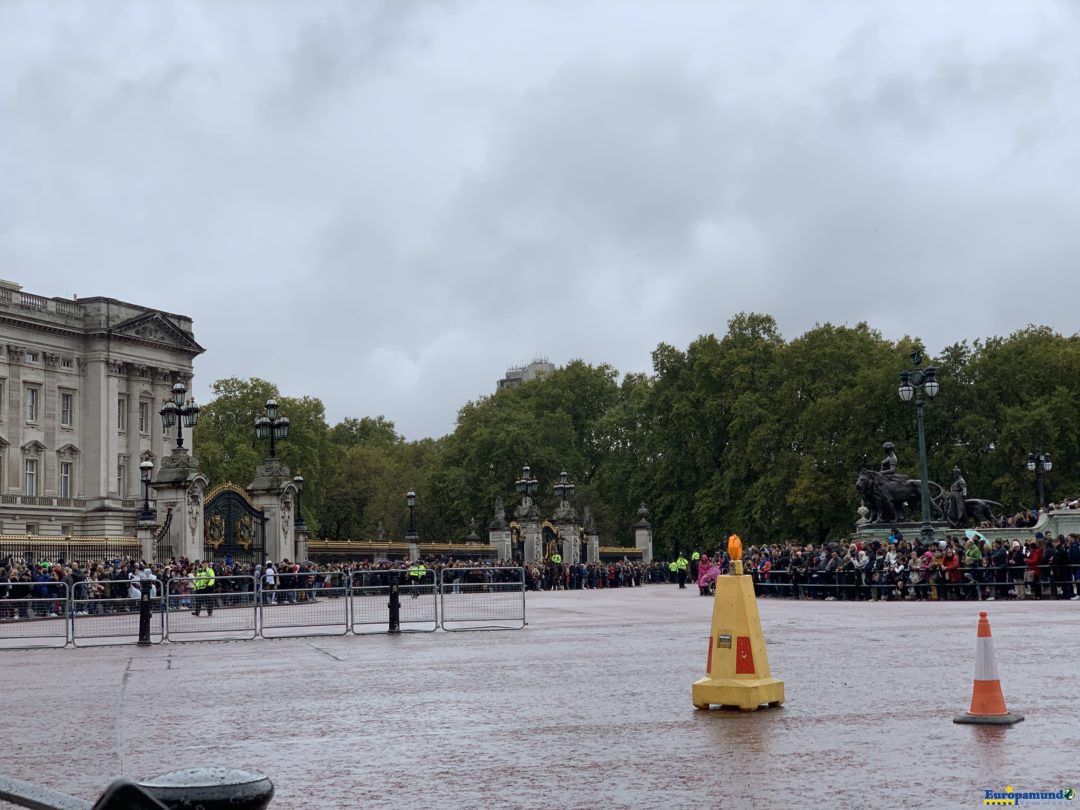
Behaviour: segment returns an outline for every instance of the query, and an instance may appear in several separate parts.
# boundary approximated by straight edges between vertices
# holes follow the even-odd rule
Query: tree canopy
[[[195,450],[209,479],[247,484],[268,449],[255,440],[252,424],[272,395],[291,421],[289,438],[279,444],[279,458],[305,479],[303,515],[319,537],[373,539],[382,527],[388,537],[403,537],[407,520],[404,492],[417,491],[416,523],[422,538],[460,540],[473,516],[485,525],[500,494],[511,509],[518,501],[512,485],[526,462],[540,482],[539,506],[548,511],[556,504],[551,488],[562,469],[577,486],[575,506],[592,508],[605,544],[628,544],[638,502],[649,506],[659,556],[690,546],[717,547],[732,530],[753,541],[795,538],[816,542],[851,531],[859,499],[853,485],[861,466],[877,466],[883,441],[895,441],[902,471],[917,476],[918,458],[914,407],[897,398],[898,372],[911,367],[910,352],[921,345],[914,337],[892,342],[863,322],[851,327],[822,324],[787,342],[770,315],[742,313],[732,318],[723,336],[703,335],[683,350],[661,343],[652,354],[652,373],[620,375],[615,368],[574,360],[548,376],[486,395],[461,407],[453,433],[437,440],[406,441],[384,415],[349,418],[329,427],[319,398],[282,396],[268,380],[218,380],[195,431]],[[1080,437],[1073,410],[1080,385],[1080,338],[1033,326],[1010,335],[951,345],[926,363],[937,365],[942,392],[925,408],[931,479],[947,482],[952,466],[961,466],[972,494],[997,500],[1013,510],[1034,505],[1034,481],[1024,465],[1029,450],[1051,450],[1056,466],[1046,482],[1051,499],[1080,491],[1080,470],[1075,463]]]

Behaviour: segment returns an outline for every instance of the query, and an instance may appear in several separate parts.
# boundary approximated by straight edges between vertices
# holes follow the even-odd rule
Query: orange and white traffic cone
[[[970,709],[966,712],[958,714],[953,718],[953,723],[972,724],[1005,725],[1017,723],[1024,719],[1022,714],[1008,711],[1004,700],[994,654],[993,643],[987,613],[983,611],[979,615],[977,638],[975,675]]]

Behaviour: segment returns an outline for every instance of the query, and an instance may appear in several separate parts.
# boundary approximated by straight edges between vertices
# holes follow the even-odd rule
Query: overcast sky
[[[447,433],[461,405],[491,391],[508,366],[541,354],[560,364],[577,357],[629,371],[647,370],[658,341],[682,347],[701,333],[724,333],[728,317],[742,309],[772,313],[789,339],[820,322],[869,322],[890,338],[919,334],[932,349],[966,338],[1007,333],[1036,321],[1073,334],[1080,303],[1080,6],[1070,2],[686,2],[650,0],[231,2],[0,2],[0,275],[42,295],[105,295],[190,315],[206,352],[196,363],[197,395],[205,402],[212,380],[231,375],[270,378],[287,394],[320,396],[330,418],[384,414],[410,439]]]

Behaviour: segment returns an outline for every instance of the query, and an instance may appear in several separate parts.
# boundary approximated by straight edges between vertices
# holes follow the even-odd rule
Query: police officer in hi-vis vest
[[[219,601],[215,594],[216,586],[216,580],[214,570],[208,562],[200,564],[197,560],[194,566],[196,572],[193,583],[195,593],[193,601],[194,605],[193,615],[199,616],[204,604],[207,610],[207,617],[212,616],[215,605]]]

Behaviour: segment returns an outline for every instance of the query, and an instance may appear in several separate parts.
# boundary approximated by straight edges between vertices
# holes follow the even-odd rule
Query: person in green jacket
[[[681,551],[676,561],[678,583],[680,589],[685,589],[687,576],[687,571],[689,564],[688,560]]]
[[[417,562],[410,566],[407,572],[407,580],[409,585],[414,586],[411,590],[411,597],[415,599],[419,597],[419,587],[423,582],[426,576],[426,566],[421,562]]]
[[[193,599],[194,605],[193,615],[199,616],[204,603],[207,609],[207,617],[212,616],[214,608],[219,601],[216,595],[216,580],[214,571],[208,562],[200,564],[197,560],[195,566],[196,572],[193,582],[195,594]]]
[[[676,561],[669,562],[669,581],[673,583],[677,582],[678,576],[678,565]]]

